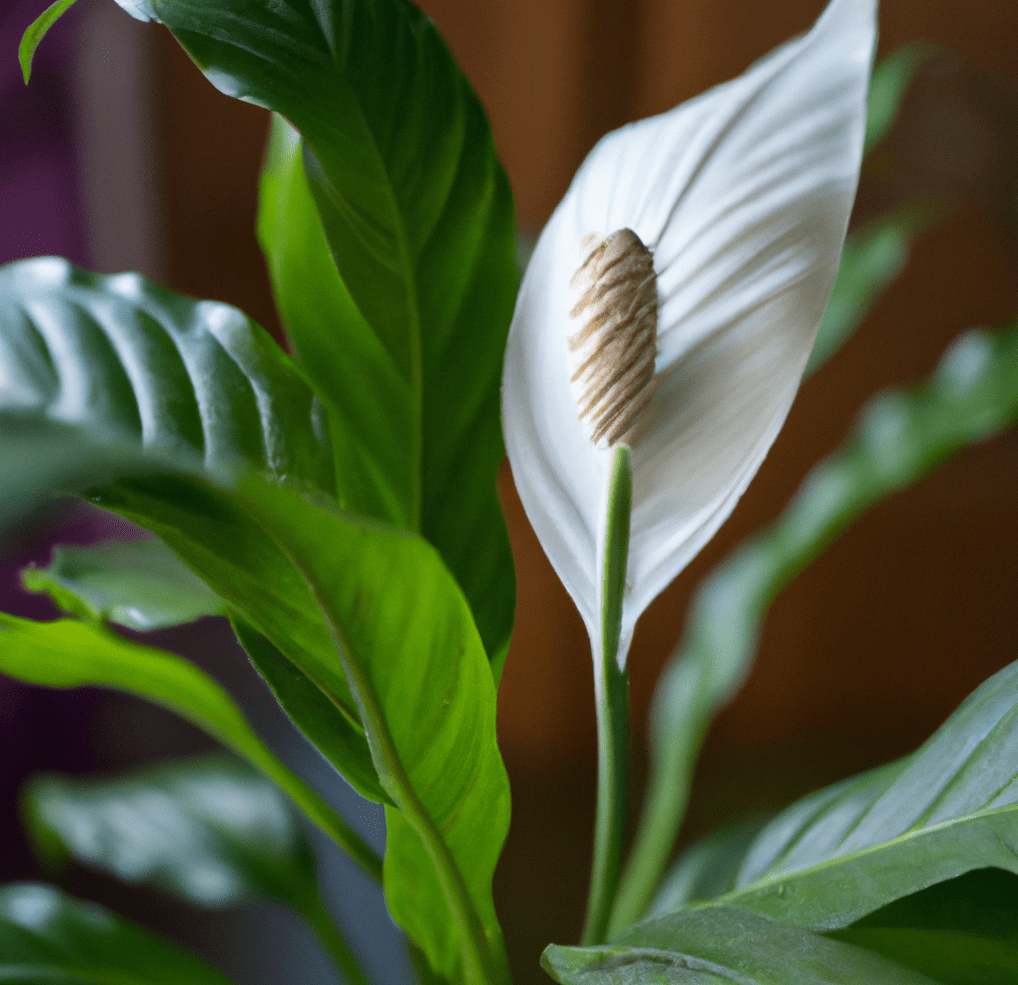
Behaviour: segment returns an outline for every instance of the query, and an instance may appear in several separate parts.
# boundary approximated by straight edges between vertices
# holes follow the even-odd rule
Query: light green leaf
[[[773,599],[835,537],[870,506],[919,479],[959,450],[1004,429],[1018,417],[1018,327],[996,337],[976,330],[961,336],[947,352],[929,382],[917,389],[886,394],[867,406],[851,439],[837,452],[816,466],[776,523],[747,542],[705,580],[696,593],[686,631],[661,676],[655,693],[650,722],[651,770],[648,794],[628,871],[616,905],[611,932],[616,934],[643,913],[659,882],[684,813],[693,766],[711,717],[740,686],[753,658],[760,626]]]
[[[284,10],[243,0],[220,3],[215,14],[180,0],[142,5],[171,28],[212,81],[225,91],[270,107],[286,117],[305,139],[278,121],[263,181],[259,228],[284,323],[296,349],[331,410],[341,505],[349,510],[422,535],[437,547],[464,590],[494,665],[500,668],[512,623],[514,591],[508,540],[494,488],[504,452],[498,411],[502,358],[518,285],[512,199],[482,107],[429,18],[403,0],[329,0],[291,4]]]
[[[495,736],[495,689],[482,644],[464,598],[436,552],[424,539],[344,516],[333,509],[304,500],[293,490],[249,481],[240,492],[248,508],[271,531],[306,578],[325,615],[358,705],[382,787],[396,806],[387,808],[386,897],[394,918],[425,951],[434,968],[447,978],[469,982],[506,982],[501,936],[491,897],[491,878],[509,825],[509,788]]]
[[[734,890],[717,900],[720,905],[740,905],[796,925],[825,930],[843,928],[886,904],[931,885],[975,869],[993,867],[1018,873],[1018,662],[1001,671],[976,690],[918,752],[889,765],[813,794],[775,818],[751,845],[736,877]]]
[[[114,779],[79,779],[46,774],[33,778],[22,793],[23,814],[35,844],[50,863],[58,864],[68,857],[129,882],[153,885],[196,905],[220,908],[253,897],[266,897],[303,913],[317,905],[318,895],[314,860],[309,843],[296,824],[289,803],[275,784],[239,761],[219,756],[176,761]]]
[[[124,985],[227,985],[227,980],[219,972],[185,952],[97,905],[70,898],[53,887],[35,884],[15,884],[0,888],[0,980],[17,985],[39,985],[44,982],[59,985],[111,984]]]
[[[687,911],[645,922],[627,931],[614,945],[592,948],[548,947],[543,954],[542,965],[562,985],[737,985],[937,985],[937,981],[873,953],[753,914],[728,908],[716,908],[709,911]]]
[[[72,6],[75,0],[56,0],[26,29],[19,46],[18,56],[25,84],[29,83],[34,55],[43,38],[56,21]]]
[[[209,677],[181,657],[126,640],[105,629],[69,620],[40,623],[0,613],[0,672],[29,683],[53,687],[105,686],[125,691],[156,703],[183,717],[244,758],[279,785],[304,812],[358,862],[370,874],[378,875],[379,859],[339,815],[277,759],[259,739],[225,691]]]
[[[997,985],[1018,980],[1018,876],[996,869],[981,869],[940,883],[885,906],[843,930],[831,932],[827,936],[872,950],[924,973],[934,975],[946,985]]]
[[[85,547],[57,547],[48,569],[28,568],[22,579],[31,590],[47,592],[62,609],[90,621],[112,622],[142,631],[174,625],[205,615],[228,615],[225,604],[161,541],[156,540],[112,542]],[[287,714],[338,771],[347,774],[355,788],[369,791],[375,799],[389,800],[380,787],[371,762],[360,754],[363,737],[352,729],[346,716],[305,673],[249,624],[234,619],[233,627],[245,651]]]
[[[207,615],[226,615],[225,606],[217,596],[159,540],[113,541],[84,547],[56,546],[48,568],[29,567],[21,575],[26,589],[49,595],[62,609],[87,621],[110,622],[143,631],[186,623]]]

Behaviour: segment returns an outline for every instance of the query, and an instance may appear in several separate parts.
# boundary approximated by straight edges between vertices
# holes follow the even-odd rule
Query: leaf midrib
[[[938,831],[1001,814],[1018,813],[1018,803],[991,809],[984,809],[949,819],[927,827],[909,830],[894,838],[848,854],[836,856],[814,865],[759,880],[741,889],[732,891],[715,899],[692,906],[689,910],[698,910],[727,905],[739,906],[739,901],[764,894],[769,890],[825,871],[842,864],[860,859],[914,839],[926,837]]]
[[[312,19],[325,45],[326,57],[335,69],[337,80],[347,87],[358,113],[362,130],[369,139],[370,149],[380,171],[385,177],[384,187],[396,240],[400,269],[407,287],[410,345],[411,386],[414,400],[413,431],[411,438],[412,467],[411,472],[411,498],[409,513],[409,527],[415,533],[421,533],[423,490],[422,486],[423,464],[423,365],[419,287],[415,272],[416,266],[411,260],[404,218],[394,191],[394,183],[375,134],[368,122],[358,90],[349,79],[339,55],[332,47],[328,33],[318,19],[317,10],[312,9]]]

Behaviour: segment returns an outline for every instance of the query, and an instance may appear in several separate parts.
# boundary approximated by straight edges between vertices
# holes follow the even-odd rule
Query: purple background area
[[[36,53],[31,86],[24,86],[16,54],[22,33],[46,5],[38,0],[5,0],[0,7],[0,263],[36,255],[59,254],[82,264],[85,260],[84,238],[76,191],[71,72],[75,20],[79,12],[72,8],[50,33]]]
[[[84,263],[84,238],[76,190],[76,169],[72,108],[72,51],[75,10],[51,33],[36,55],[31,86],[24,86],[16,53],[23,30],[41,10],[38,0],[6,0],[0,7],[0,264],[40,254],[59,254]],[[41,768],[81,771],[95,764],[90,742],[83,740],[97,695],[27,687],[0,676],[0,846],[0,879],[22,878],[36,874],[13,810],[17,790],[27,775]],[[16,543],[0,543],[0,610],[37,618],[52,618],[54,611],[45,599],[23,592],[18,573],[27,563],[46,563],[52,538],[84,543],[104,536],[105,519],[82,510],[57,508]]]

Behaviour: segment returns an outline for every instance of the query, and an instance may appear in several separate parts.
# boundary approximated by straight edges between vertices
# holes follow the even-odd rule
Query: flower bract
[[[600,642],[599,594],[608,481],[616,442],[631,446],[632,512],[619,660],[623,664],[638,616],[713,535],[732,510],[774,441],[795,396],[837,269],[861,164],[869,77],[876,35],[876,0],[833,0],[811,31],[774,51],[737,78],[665,113],[613,131],[593,149],[539,239],[520,291],[506,352],[503,386],[503,425],[515,483],[539,539],[587,625],[596,652]],[[653,258],[650,270],[637,243]]]

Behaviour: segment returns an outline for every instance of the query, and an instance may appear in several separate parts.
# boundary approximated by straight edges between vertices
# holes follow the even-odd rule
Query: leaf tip
[[[56,0],[25,30],[19,45],[18,54],[19,62],[22,72],[24,82],[27,86],[30,80],[33,60],[35,53],[46,34],[53,25],[77,0]]]

